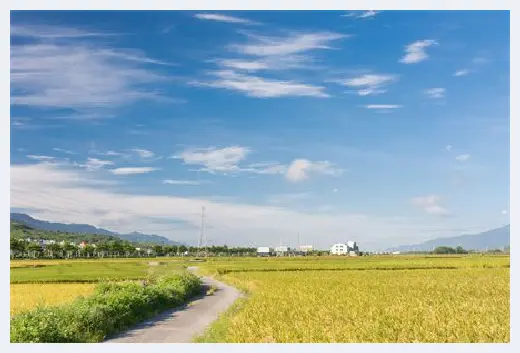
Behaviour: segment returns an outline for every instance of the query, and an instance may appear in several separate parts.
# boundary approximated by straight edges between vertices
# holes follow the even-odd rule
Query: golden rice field
[[[245,291],[247,297],[238,301],[233,308],[219,318],[197,342],[255,343],[262,342],[309,342],[506,342],[510,342],[510,258],[506,256],[389,256],[375,257],[341,257],[267,258],[210,258],[207,262],[197,263],[201,273],[212,275]],[[107,278],[114,280],[143,278],[153,272],[170,272],[183,266],[194,266],[190,262],[180,259],[166,262],[160,266],[150,266],[147,260],[128,259],[120,260],[105,259],[99,260],[11,261],[11,315],[43,305],[54,305],[70,301],[80,295],[88,295],[93,292],[97,281]],[[44,283],[86,280],[90,279],[93,283]]]
[[[247,298],[238,303],[235,308],[219,319],[206,334],[199,338],[199,342],[255,343],[264,342],[290,343],[345,342],[510,342],[509,267],[476,268],[471,265],[465,268],[441,269],[358,270],[328,271],[233,272],[220,276],[222,280],[248,291]]]
[[[93,292],[96,284],[10,284],[10,315],[33,309],[40,305],[45,306],[65,303],[73,300],[79,296],[87,296]]]

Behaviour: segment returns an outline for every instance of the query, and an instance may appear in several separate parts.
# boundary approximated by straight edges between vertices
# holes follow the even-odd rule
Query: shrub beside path
[[[210,295],[199,297],[189,304],[182,307],[166,311],[154,318],[145,322],[139,324],[132,329],[111,339],[104,341],[107,343],[187,343],[192,342],[194,338],[202,334],[211,323],[222,313],[232,305],[242,295],[238,289],[208,277],[202,277],[203,285],[209,288],[215,288],[214,292]],[[187,269],[194,273],[197,268],[191,267]]]

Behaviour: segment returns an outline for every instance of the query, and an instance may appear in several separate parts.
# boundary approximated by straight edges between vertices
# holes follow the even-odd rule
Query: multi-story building
[[[345,255],[356,256],[359,254],[359,250],[357,242],[352,241],[348,241],[345,243],[338,243],[333,245],[330,250],[330,254],[333,255]]]

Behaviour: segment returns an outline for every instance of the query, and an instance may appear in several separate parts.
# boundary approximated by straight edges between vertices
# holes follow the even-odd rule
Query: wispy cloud
[[[11,28],[10,35],[16,37],[24,37],[48,39],[71,38],[96,37],[104,36],[119,35],[121,34],[106,33],[91,31],[90,30],[73,28],[42,25],[32,25],[26,24],[24,25],[12,25]]]
[[[360,11],[352,12],[350,12],[347,14],[342,15],[342,17],[347,17],[359,19],[373,18],[374,17],[379,13],[383,11],[379,11],[369,10],[367,11],[358,12]]]
[[[288,80],[284,78],[273,77],[273,73],[268,77],[258,74],[258,72],[299,70],[304,69],[317,69],[321,67],[314,62],[311,52],[317,50],[334,49],[330,46],[331,42],[347,37],[347,35],[330,32],[291,32],[278,36],[264,36],[246,32],[241,32],[248,37],[245,43],[228,45],[228,49],[232,51],[236,57],[232,58],[216,59],[209,61],[215,63],[219,69],[206,73],[216,78],[212,79],[193,80],[189,84],[231,90],[245,93],[248,97],[267,98],[290,96],[328,97],[324,86],[303,82],[299,80]],[[251,75],[254,71],[257,75]]]
[[[341,85],[357,89],[357,94],[361,96],[381,94],[386,92],[386,89],[382,88],[390,83],[398,80],[398,75],[380,74],[366,74],[361,76],[340,80],[333,81]]]
[[[194,17],[203,20],[208,20],[221,22],[232,23],[252,25],[258,25],[259,23],[248,19],[220,14],[210,13],[199,13],[194,15]]]
[[[141,51],[104,48],[87,43],[64,41],[39,42],[41,36],[36,36],[32,27],[23,33],[35,37],[36,42],[11,46],[11,104],[49,108],[68,108],[78,110],[84,110],[89,114],[93,114],[92,109],[105,109],[130,104],[140,100],[172,101],[146,86],[168,81],[168,79],[143,66],[150,64],[162,64],[162,62],[147,57]],[[51,33],[55,37],[63,28],[47,27],[47,32],[42,29],[41,33]],[[70,28],[68,37],[78,30]],[[15,31],[24,31],[24,27],[15,27]]]
[[[462,154],[457,156],[454,158],[458,161],[464,162],[470,159],[471,155],[469,154]]]
[[[367,109],[377,109],[375,110],[382,109],[397,109],[402,107],[402,105],[388,104],[370,104],[363,106]]]
[[[283,56],[269,56],[256,59],[243,58],[239,59],[220,59],[214,61],[221,67],[222,67],[234,70],[241,70],[249,72],[272,70],[308,69],[313,68],[313,58],[303,55],[285,55]]]
[[[425,93],[429,98],[436,99],[440,99],[445,97],[445,89],[443,88],[431,88],[426,90],[425,89]]]
[[[262,77],[238,73],[230,70],[222,70],[209,73],[217,78],[212,80],[202,81],[193,81],[189,83],[193,85],[226,89],[243,93],[250,97],[263,98],[268,98],[288,96],[307,96],[324,98],[329,96],[325,91],[325,87],[291,81],[286,81],[264,78]]]
[[[452,75],[456,77],[464,76],[468,74],[469,74],[470,71],[467,69],[460,69],[462,70],[458,70]]]
[[[85,163],[86,164],[80,164],[79,166],[84,168],[88,171],[96,171],[101,169],[107,166],[110,166],[114,164],[114,162],[107,160],[102,160],[95,158],[91,158],[89,157]]]
[[[102,156],[115,157],[119,157],[126,158],[130,157],[130,155],[126,153],[119,152],[111,150],[105,151],[104,152],[100,151],[91,150],[89,153],[98,155]]]
[[[110,170],[111,173],[117,175],[126,175],[141,174],[148,173],[159,170],[159,168],[147,167],[121,167],[123,168],[118,168]]]
[[[452,145],[446,145],[445,148],[446,151],[451,151],[453,147]]]
[[[420,40],[410,44],[405,47],[405,55],[398,61],[401,63],[408,64],[412,64],[421,62],[428,59],[428,56],[426,52],[426,48],[430,47],[430,46],[439,44],[434,40],[427,39],[429,40]]]
[[[146,149],[134,148],[131,150],[136,153],[140,157],[144,159],[146,159],[153,158],[155,155],[155,153],[151,151]]]
[[[163,180],[163,184],[178,185],[201,185],[203,182],[195,180],[181,180],[165,179],[167,180]]]
[[[232,45],[231,48],[238,52],[243,54],[263,57],[268,56],[280,56],[296,54],[318,49],[332,49],[329,43],[349,36],[348,35],[330,32],[310,32],[308,33],[292,33],[287,36],[277,37],[272,37],[253,35],[249,34],[249,37],[255,42],[242,45]]]
[[[334,167],[334,165],[327,161],[318,161],[314,162],[306,159],[297,159],[292,161],[287,170],[286,175],[286,179],[292,182],[299,182],[308,179],[311,175],[316,174],[326,175],[333,176],[338,176],[343,173],[342,169]]]
[[[190,165],[196,165],[203,166],[202,170],[212,173],[219,172],[235,172],[240,170],[238,164],[245,159],[250,150],[249,148],[241,146],[231,146],[219,149],[214,147],[193,149],[188,149],[179,154],[171,158],[182,159],[185,164]]]
[[[257,163],[249,164],[247,167],[239,169],[242,171],[256,174],[267,175],[285,174],[288,166],[280,164],[276,162],[263,162],[261,163]]]
[[[43,162],[47,162],[54,161],[55,159],[55,157],[42,155],[27,155],[26,157],[29,159],[35,160]]]
[[[441,197],[438,195],[427,195],[429,196],[416,197],[411,199],[411,203],[415,206],[423,210],[428,214],[439,216],[449,216],[450,212],[445,208],[440,205]]]
[[[75,153],[75,152],[68,150],[60,148],[53,148],[54,151],[67,154],[72,155],[76,154]]]

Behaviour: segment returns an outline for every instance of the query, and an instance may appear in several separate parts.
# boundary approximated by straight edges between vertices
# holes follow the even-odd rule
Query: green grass
[[[99,284],[94,294],[87,297],[80,297],[71,303],[53,307],[42,307],[13,316],[11,320],[10,331],[10,342],[39,343],[59,343],[72,342],[79,343],[100,342],[107,338],[132,326],[139,322],[152,317],[163,310],[177,306],[194,296],[201,293],[203,287],[199,277],[184,272],[152,279],[146,287],[137,282],[109,283]]]
[[[152,274],[160,275],[176,269],[181,268],[181,263],[172,261],[162,263],[157,266],[152,266],[148,265],[149,261],[156,261],[147,259],[148,261],[136,260],[132,261],[106,261],[102,260],[90,261],[72,260],[68,261],[56,262],[49,261],[47,265],[42,261],[38,263],[43,267],[15,267],[10,269],[10,283],[61,283],[74,282],[78,283],[83,282],[94,282],[105,280],[142,279]]]

